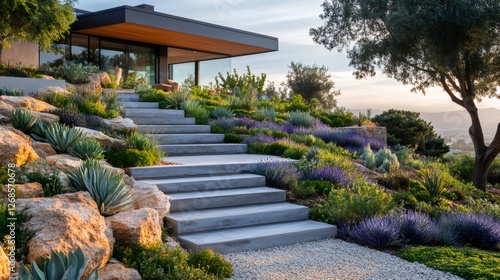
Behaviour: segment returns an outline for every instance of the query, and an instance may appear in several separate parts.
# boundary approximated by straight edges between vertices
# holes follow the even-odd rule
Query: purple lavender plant
[[[245,143],[249,145],[256,142],[265,143],[273,143],[277,141],[275,138],[266,134],[264,134],[260,133],[262,134],[257,134],[257,135],[245,138]]]
[[[346,174],[344,172],[341,168],[337,168],[329,166],[325,166],[320,168],[314,169],[308,172],[307,171],[306,179],[311,180],[320,180],[327,181],[340,185],[344,185],[348,183],[349,181],[349,176]]]
[[[446,245],[454,245],[458,244],[465,245],[469,244],[481,249],[498,249],[500,245],[500,222],[495,218],[481,214],[469,213],[447,213],[440,217],[437,224],[438,236],[440,242]]]
[[[244,126],[248,129],[255,128],[261,128],[262,126],[261,122],[257,121],[247,117],[242,117],[244,118],[235,118],[234,121],[234,126]]]
[[[235,127],[235,119],[233,118],[230,119],[226,118],[220,118],[218,119],[214,119],[210,121],[210,125],[221,127],[224,131],[228,131],[234,127]]]
[[[386,215],[382,217],[376,217],[363,220],[358,224],[352,228],[350,235],[354,242],[371,247],[379,249],[390,248],[397,248],[403,246],[403,241],[400,236],[399,231],[399,225]]]
[[[266,160],[258,163],[254,173],[261,175],[266,177],[266,186],[282,189],[287,189],[289,190],[293,188],[301,177],[300,171],[289,161],[278,161]]]
[[[417,212],[411,211],[406,211],[408,212],[403,212],[401,216],[394,216],[393,220],[399,225],[400,229],[400,234],[405,243],[410,244],[428,245],[433,241],[436,233],[436,226],[428,214],[424,213]]]

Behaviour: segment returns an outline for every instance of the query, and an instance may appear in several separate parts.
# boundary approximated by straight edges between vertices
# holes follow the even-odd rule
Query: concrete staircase
[[[134,102],[138,95],[126,94],[123,98],[125,108],[123,116],[136,120],[141,131],[152,134],[162,143],[162,149],[172,155],[165,159],[180,164],[160,166],[129,168],[129,174],[137,180],[156,184],[163,192],[171,197],[171,212],[167,217],[182,246],[193,251],[209,248],[221,253],[252,250],[335,237],[336,231],[335,226],[308,220],[308,207],[285,203],[285,191],[266,187],[264,176],[249,174],[260,160],[269,156],[246,154],[246,144],[223,144],[223,135],[211,134],[209,126],[194,125],[194,120],[184,117],[183,112],[179,110],[157,110],[157,103],[141,104]]]

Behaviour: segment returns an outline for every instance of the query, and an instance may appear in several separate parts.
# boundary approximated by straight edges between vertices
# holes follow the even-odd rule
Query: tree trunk
[[[472,179],[473,185],[477,188],[483,191],[486,191],[487,181],[487,174],[489,169],[491,165],[491,162],[488,164],[484,159],[480,158],[479,159],[476,154],[476,157],[473,174]]]

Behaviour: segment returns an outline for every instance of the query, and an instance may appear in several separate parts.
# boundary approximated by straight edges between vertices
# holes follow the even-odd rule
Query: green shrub
[[[49,197],[63,193],[62,186],[59,175],[60,175],[60,170],[53,171],[49,168],[45,160],[38,160],[24,165],[19,168],[19,175],[16,179],[16,183],[21,183],[37,182],[41,184],[43,191],[44,197]]]
[[[203,108],[199,102],[194,100],[185,100],[181,105],[181,109],[185,112],[186,116],[193,117],[195,118],[196,122],[196,124],[208,124],[209,113],[208,112],[205,108]]]
[[[495,252],[491,252],[465,247],[432,247],[422,246],[420,247],[408,247],[397,252],[397,256],[411,262],[418,262],[435,269],[451,273],[465,279],[475,280],[484,279],[500,279],[500,253]]]
[[[104,216],[112,215],[123,211],[132,210],[134,200],[130,191],[122,181],[122,176],[120,175],[113,176],[110,169],[103,167],[98,160],[91,160],[93,159],[84,161],[80,167],[73,171],[68,173],[68,177],[70,178],[72,188],[76,191],[88,191],[96,203],[100,213]]]
[[[77,157],[84,160],[91,159],[95,159],[100,160],[104,158],[103,151],[100,144],[97,140],[91,139],[83,139],[74,143],[74,144],[69,150],[70,155]]]
[[[73,98],[79,95],[76,94],[72,95],[67,95],[62,93],[56,92],[52,92],[48,91],[48,92],[39,93],[32,95],[36,98],[40,100],[48,103],[56,107],[61,108],[70,106],[70,104],[74,104],[74,102]]]
[[[404,173],[393,173],[389,174],[384,175],[386,176],[379,177],[377,178],[377,182],[378,184],[383,186],[388,189],[400,191],[401,190],[408,190],[410,185],[410,179],[408,175]]]
[[[2,203],[0,206],[0,239],[2,243],[4,251],[7,255],[11,251],[11,247],[13,246],[16,260],[20,260],[22,256],[27,254],[28,248],[28,242],[35,233],[35,232],[24,227],[24,224],[28,222],[32,217],[26,214],[26,209],[16,209],[15,205],[7,205]],[[8,226],[12,221],[13,218],[15,220],[16,226],[14,229],[14,234],[15,240],[11,240],[11,231]]]
[[[300,111],[296,110],[298,111],[293,111],[288,113],[287,117],[287,121],[291,124],[297,126],[305,127],[308,128],[312,127],[313,123],[313,119],[308,112]]]
[[[12,112],[11,119],[11,120],[13,127],[25,133],[29,133],[34,124],[37,122],[38,118],[31,110],[24,108],[17,108]]]
[[[309,149],[308,147],[302,146],[293,146],[295,147],[290,147],[285,150],[282,156],[285,158],[295,159],[298,160],[300,159],[308,153]]]
[[[131,167],[150,166],[156,164],[159,160],[155,154],[149,151],[145,150],[140,150],[136,149],[117,146],[112,146],[106,153],[106,158],[109,164],[116,167],[124,168]]]
[[[127,137],[126,141],[128,148],[137,150],[142,151],[146,151],[150,153],[154,157],[155,161],[154,163],[158,162],[162,158],[167,155],[160,149],[157,140],[153,138],[149,138],[143,134],[139,132],[133,132]]]
[[[147,87],[142,89],[136,92],[139,94],[139,101],[142,102],[159,102],[165,100],[165,98],[170,94],[162,90],[158,90],[151,87]]]
[[[0,89],[0,96],[4,95],[9,96],[23,96],[24,94],[22,89],[18,89],[14,88],[10,89],[2,88],[4,89]]]
[[[230,133],[228,133],[224,135],[224,142],[227,143],[242,143],[243,141],[243,137],[241,135]]]
[[[278,141],[268,144],[267,145],[267,152],[265,152],[265,154],[281,156],[283,156],[284,152],[291,147],[289,143],[285,141]]]
[[[224,259],[222,258],[220,254],[215,254],[212,250],[208,249],[203,249],[202,251],[194,253],[189,254],[187,262],[190,266],[200,269],[204,271],[208,274],[212,275],[219,279],[223,279],[231,277],[233,273],[232,265]]]
[[[19,273],[19,278],[22,280],[28,280],[35,279],[39,280],[62,279],[80,280],[86,268],[90,262],[92,258],[85,258],[82,250],[79,247],[74,253],[70,251],[67,257],[63,252],[56,252],[52,251],[50,258],[41,258],[39,266],[36,261],[32,263],[31,272],[22,264]],[[99,279],[98,273],[99,265],[91,273],[87,278],[88,280],[93,279]]]
[[[51,123],[45,127],[44,137],[49,144],[59,153],[68,153],[70,148],[79,140],[83,139],[84,135],[82,130],[77,128],[71,128],[65,125],[57,123]]]
[[[137,269],[144,280],[173,280],[182,279],[191,280],[198,279],[205,280],[229,278],[232,274],[231,264],[227,262],[217,254],[213,254],[203,252],[191,257],[182,248],[168,249],[170,247],[160,244],[149,247],[145,247],[139,246],[135,248],[126,248],[118,246],[114,253],[117,258],[127,266]]]
[[[301,180],[292,190],[294,195],[298,198],[306,198],[317,195],[328,195],[335,188],[335,184],[331,182],[327,181],[317,180]]]
[[[245,74],[241,75],[237,73],[236,69],[233,69],[233,73],[226,72],[225,78],[222,73],[218,73],[218,77],[215,77],[216,85],[217,89],[224,91],[232,91],[236,88],[246,91],[254,90],[261,95],[264,91],[264,86],[266,78],[266,74],[262,74],[259,76],[254,75],[251,71],[249,66],[247,66],[247,71]]]
[[[109,115],[113,114],[109,112],[115,112],[119,115],[121,115],[121,112],[123,107],[120,103],[120,95],[114,91],[110,91],[112,92],[106,92],[102,94],[102,102],[103,102],[108,113],[108,115]],[[113,118],[116,117],[115,115]]]
[[[469,182],[472,180],[472,176],[474,168],[474,164],[475,160],[473,156],[463,154],[461,155],[452,155],[444,157],[444,161],[449,170],[451,175],[458,178],[464,182]]]
[[[64,61],[61,70],[61,75],[67,82],[75,84],[81,84],[89,82],[89,75],[93,73],[97,73],[99,71],[99,67],[91,64],[85,65],[79,63],[75,63],[71,61]]]
[[[164,101],[165,101],[165,108],[174,109],[180,109],[182,103],[190,99],[190,93],[189,89],[185,89],[184,86],[177,91],[173,91],[168,94]]]
[[[364,183],[357,183],[356,185],[346,188],[333,190],[330,194],[328,201],[322,204],[314,206],[311,210],[311,217],[316,220],[332,224],[343,225],[347,225],[352,224],[373,216],[385,214],[395,206],[391,196],[377,186]]]
[[[268,154],[268,145],[264,143],[259,142],[255,142],[248,145],[248,153],[253,154]]]
[[[432,198],[436,199],[440,199],[447,186],[447,182],[444,174],[438,168],[432,167],[423,167],[419,172],[419,180],[423,188]]]
[[[210,114],[210,117],[214,119],[221,119],[223,118],[230,119],[235,117],[235,114],[233,110],[223,107],[217,107],[213,109]]]
[[[264,107],[256,109],[256,110],[253,116],[253,117],[255,120],[262,121],[266,120],[267,121],[274,122],[276,118],[276,113],[274,109],[275,108],[271,108]]]

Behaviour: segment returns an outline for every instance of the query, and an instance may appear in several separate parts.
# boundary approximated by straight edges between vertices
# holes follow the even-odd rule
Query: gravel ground
[[[233,264],[234,274],[232,279],[284,279],[288,280],[295,279],[303,280],[308,279],[322,280],[329,279],[381,279],[385,280],[392,279],[422,279],[426,280],[439,279],[463,279],[454,275],[432,269],[419,263],[411,263],[391,255],[337,239],[331,239],[311,242],[253,251],[224,254],[224,258]]]

